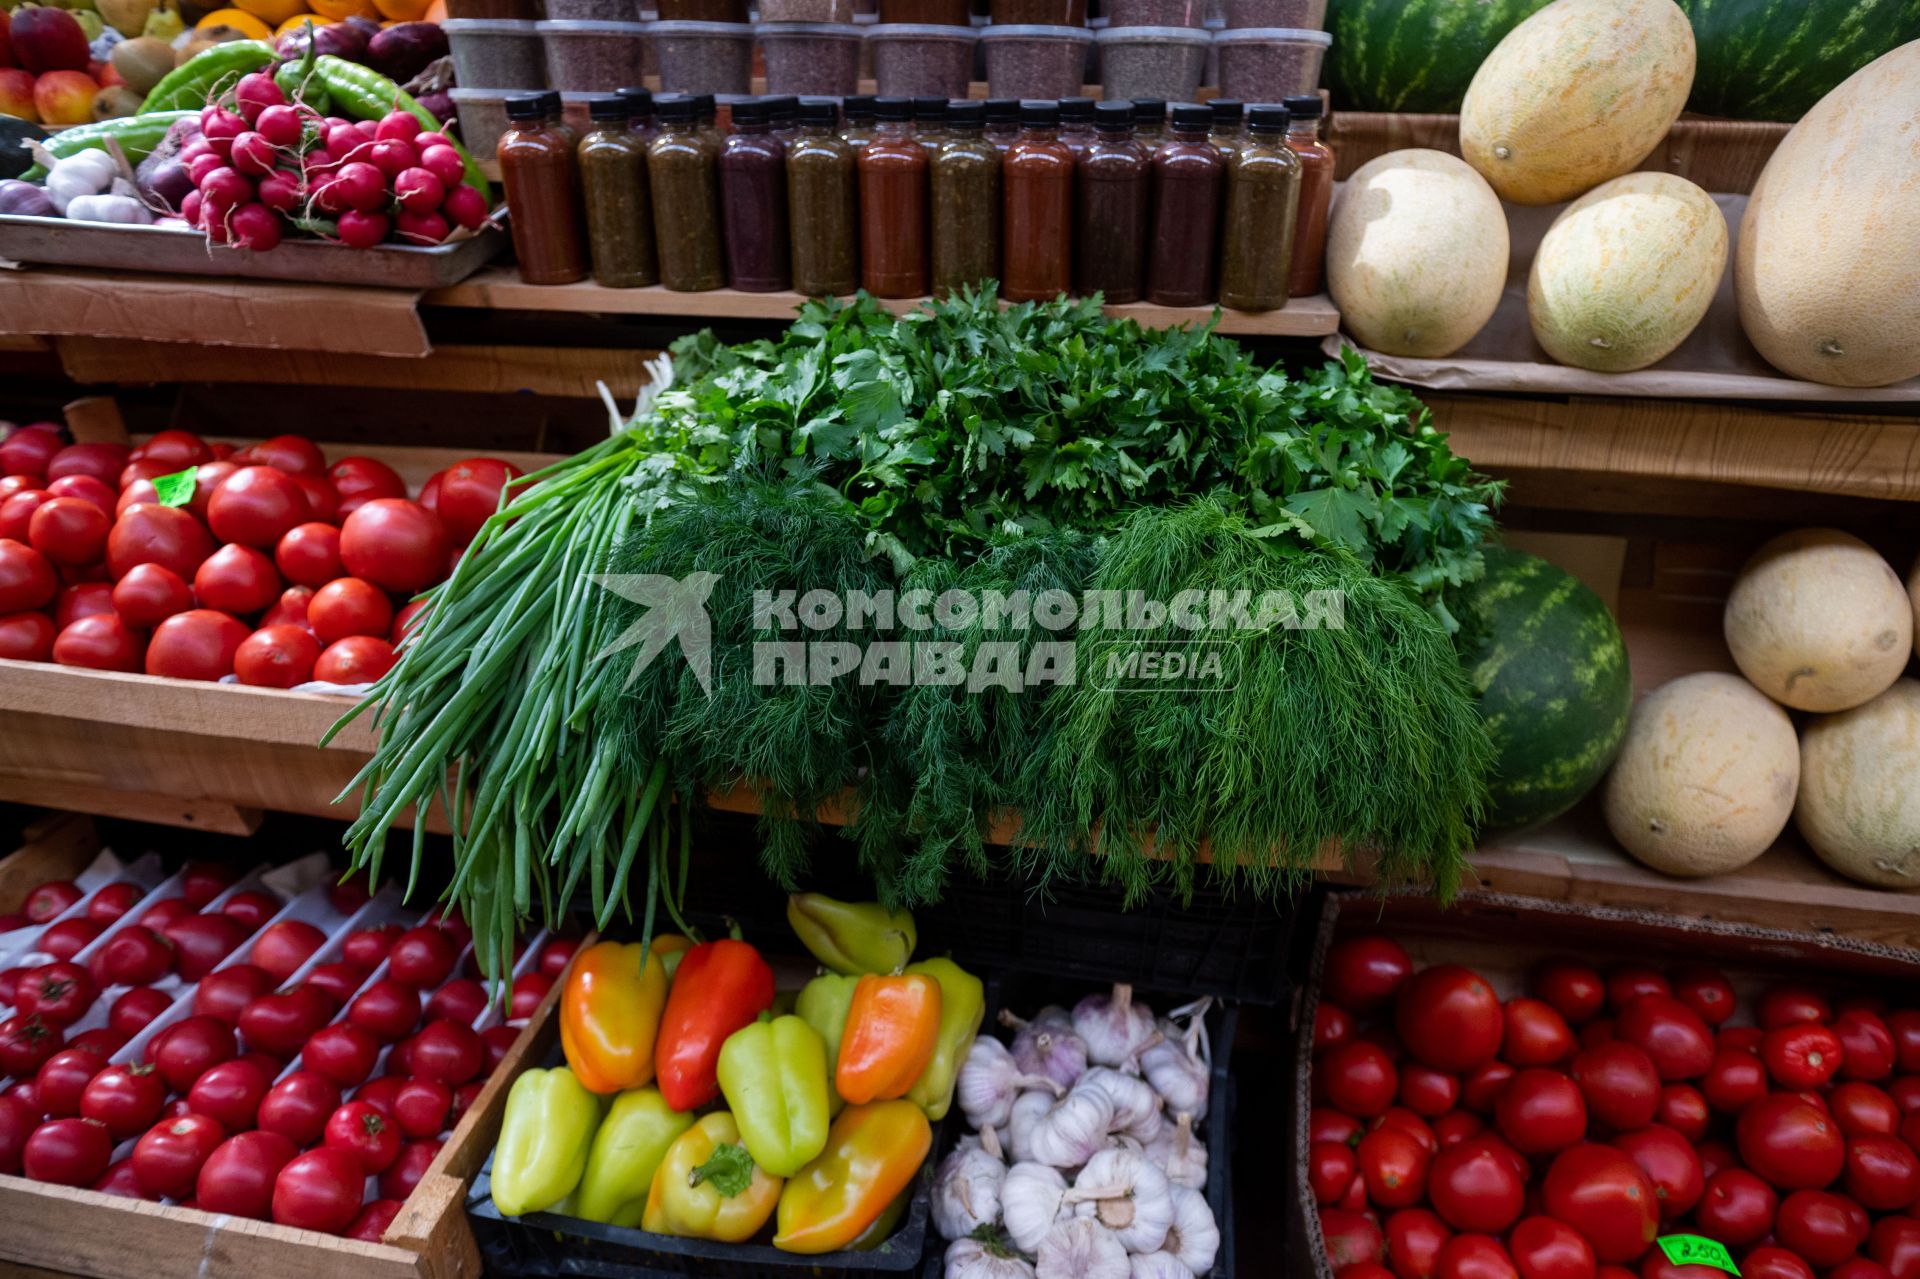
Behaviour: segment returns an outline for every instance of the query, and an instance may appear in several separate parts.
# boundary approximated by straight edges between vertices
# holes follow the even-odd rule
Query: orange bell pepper
[[[687,939],[676,936],[656,937],[643,965],[640,943],[599,942],[577,956],[567,972],[560,1005],[560,1034],[566,1062],[582,1085],[595,1094],[606,1095],[647,1085],[654,1077],[654,1043],[669,987],[665,957],[686,947]]]
[[[824,1151],[784,1184],[778,1204],[775,1248],[814,1256],[847,1248],[884,1215],[921,1168],[931,1146],[931,1127],[923,1112],[912,1101],[896,1100],[848,1107],[832,1125]]]
[[[855,987],[840,1044],[835,1077],[836,1090],[851,1106],[904,1097],[924,1072],[936,1049],[942,1009],[942,990],[935,978],[922,974],[883,976],[861,975]]]

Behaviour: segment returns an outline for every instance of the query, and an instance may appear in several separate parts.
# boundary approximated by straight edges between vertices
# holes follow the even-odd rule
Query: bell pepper
[[[984,983],[947,958],[936,958],[909,965],[906,972],[931,977],[940,985],[942,997],[939,1024],[932,1057],[906,1096],[922,1108],[931,1122],[943,1120],[950,1107],[958,1071],[971,1048],[984,1017]]]
[[[846,1104],[838,1091],[835,1080],[840,1044],[858,977],[823,973],[801,988],[794,1011],[822,1037],[828,1067],[829,1113],[836,1117]]]
[[[941,1023],[942,989],[934,977],[919,973],[894,976],[865,975],[858,977],[837,1056],[836,1086],[841,1096],[852,1105],[904,1097],[923,1073],[933,1055]]]
[[[741,1140],[756,1163],[774,1176],[790,1177],[825,1148],[829,1126],[826,1056],[821,1036],[798,1016],[781,1016],[765,1022],[756,1021],[738,1030],[724,1042],[716,1068],[721,1090],[741,1132]]]
[[[643,1217],[643,1229],[654,1233],[727,1242],[743,1242],[758,1232],[773,1212],[780,1197],[783,1182],[759,1167],[741,1144],[738,1126],[730,1112],[720,1111],[707,1114],[676,1139],[655,1174]]]
[[[610,1094],[647,1085],[654,1077],[654,1044],[669,986],[661,945],[668,937],[654,939],[652,951],[642,963],[641,945],[602,941],[582,952],[567,970],[560,1006],[560,1036],[566,1061],[582,1084],[596,1094]]]
[[[775,992],[772,969],[753,947],[738,939],[723,939],[694,946],[684,954],[672,983],[655,1042],[655,1062],[660,1092],[674,1109],[688,1112],[718,1096],[717,1061],[726,1039],[771,1006]]]
[[[550,1209],[568,1196],[582,1179],[600,1113],[599,1102],[566,1067],[523,1071],[510,1090],[494,1154],[491,1177],[493,1202],[505,1217]]]
[[[851,1106],[833,1123],[824,1152],[786,1183],[779,1200],[775,1248],[814,1256],[850,1247],[880,1218],[916,1175],[932,1146],[931,1126],[923,1112],[910,1101],[896,1100]]]
[[[693,1116],[672,1110],[656,1088],[640,1088],[619,1094],[595,1135],[578,1192],[575,1215],[587,1220],[631,1228],[640,1226],[655,1174],[672,1143],[693,1124]]]
[[[910,961],[917,939],[915,923],[910,911],[889,911],[876,902],[847,903],[813,893],[791,894],[787,912],[790,925],[803,946],[828,970],[843,975],[898,973]]]

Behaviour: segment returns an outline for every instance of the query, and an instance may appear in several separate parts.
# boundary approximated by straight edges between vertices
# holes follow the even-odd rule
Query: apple
[[[34,102],[41,121],[49,125],[69,125],[93,122],[93,100],[100,87],[82,71],[58,70],[43,73],[36,80],[34,88]]]
[[[50,6],[16,9],[12,19],[10,35],[14,55],[24,70],[39,74],[52,71],[77,71],[89,65],[90,53],[86,32],[73,14]]]
[[[36,122],[40,119],[34,102],[35,77],[29,72],[16,68],[0,68],[0,114]]]
[[[0,8],[0,68],[10,68],[17,65],[12,49],[10,35],[10,14],[5,10]]]

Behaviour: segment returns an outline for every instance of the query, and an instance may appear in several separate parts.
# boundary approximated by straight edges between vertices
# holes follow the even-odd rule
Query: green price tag
[[[159,502],[163,506],[176,507],[186,505],[194,495],[197,476],[197,467],[190,467],[182,471],[154,478],[152,482]]]
[[[1729,1252],[1722,1243],[1697,1235],[1671,1235],[1657,1238],[1656,1242],[1671,1263],[1677,1265],[1700,1265],[1715,1268],[1737,1276],[1739,1272]]]

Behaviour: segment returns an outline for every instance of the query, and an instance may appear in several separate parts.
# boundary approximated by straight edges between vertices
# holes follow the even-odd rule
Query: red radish
[[[449,190],[465,182],[465,164],[457,151],[450,144],[421,147],[419,162],[420,166],[437,176]]]
[[[389,229],[388,219],[382,214],[349,209],[338,216],[337,230],[342,242],[350,247],[365,249],[373,247],[385,239]]]
[[[230,148],[229,163],[240,173],[256,176],[262,176],[274,170],[277,158],[274,145],[258,132],[249,130],[235,137]]]
[[[405,111],[396,110],[389,113],[379,121],[375,128],[375,138],[381,140],[391,139],[409,141],[416,137],[423,131],[423,127],[418,119],[410,113]]]
[[[272,210],[289,213],[296,211],[301,202],[300,185],[297,175],[281,170],[276,170],[265,175],[258,184],[258,197],[261,204]]]
[[[395,217],[395,230],[397,238],[407,243],[420,244],[438,244],[443,242],[452,231],[445,218],[436,212],[420,214],[403,210]]]
[[[469,230],[477,229],[486,221],[488,210],[486,201],[478,189],[467,184],[450,188],[441,207],[441,212],[459,226]]]
[[[334,178],[332,186],[337,193],[337,197],[347,208],[366,213],[375,212],[386,203],[388,196],[386,175],[374,164],[360,161],[352,161],[341,165]]]
[[[391,178],[418,164],[418,155],[411,143],[400,139],[384,139],[375,142],[369,152],[369,160],[387,176]]]
[[[410,167],[400,172],[395,179],[393,189],[399,204],[407,212],[417,214],[430,213],[440,207],[446,194],[446,186],[440,178],[423,167]]]
[[[263,71],[256,71],[241,78],[234,90],[234,98],[241,113],[248,122],[254,122],[265,108],[286,105],[286,97],[270,74]]]
[[[277,247],[282,238],[282,223],[276,214],[263,203],[253,202],[241,205],[232,211],[228,218],[228,230],[233,243],[239,247],[254,251],[265,252]]]
[[[362,147],[371,145],[363,137],[355,125],[343,121],[327,128],[324,139],[325,149],[343,161],[352,158],[352,153]]]
[[[282,103],[265,106],[254,119],[254,129],[274,147],[293,148],[300,142],[302,131],[301,115],[295,107]]]
[[[254,193],[253,184],[239,172],[223,165],[210,171],[197,185],[203,201],[203,209],[224,214],[250,201]]]

